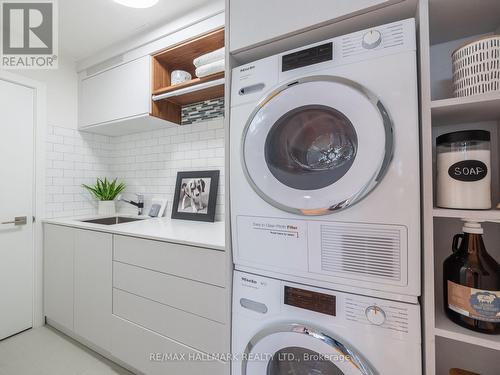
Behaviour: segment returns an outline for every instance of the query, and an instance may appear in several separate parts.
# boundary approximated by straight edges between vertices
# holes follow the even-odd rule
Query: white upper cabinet
[[[322,23],[355,15],[381,7],[404,1],[404,0],[318,0],[312,2],[305,2],[301,0],[256,0],[252,1],[230,0],[230,52],[237,52],[293,33],[303,29],[310,28]]]
[[[79,128],[125,119],[151,113],[151,56],[145,56],[138,59],[80,79],[79,116]]]

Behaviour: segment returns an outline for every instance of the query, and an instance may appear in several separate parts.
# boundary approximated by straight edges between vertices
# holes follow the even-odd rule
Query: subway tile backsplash
[[[224,139],[223,118],[216,119],[180,126],[172,126],[160,130],[115,137],[103,136],[60,127],[49,126],[47,137],[46,198],[46,217],[58,217],[84,215],[94,215],[97,211],[97,205],[88,192],[81,187],[81,183],[92,184],[97,177],[118,178],[128,184],[124,197],[128,199],[135,199],[134,193],[145,194],[145,212],[148,212],[152,197],[161,197],[169,200],[168,213],[169,217],[174,193],[177,172],[193,170],[221,170],[221,176],[217,201],[216,220],[224,220]],[[136,207],[120,202],[117,207],[121,212],[136,213]]]

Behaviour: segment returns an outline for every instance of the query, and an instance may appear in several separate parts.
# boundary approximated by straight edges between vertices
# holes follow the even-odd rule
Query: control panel
[[[391,303],[391,301],[381,301],[377,303],[373,303],[366,300],[356,299],[351,297],[345,298],[345,315],[347,320],[370,325],[378,326],[385,329],[396,331],[404,333],[408,333],[408,309],[400,304]]]

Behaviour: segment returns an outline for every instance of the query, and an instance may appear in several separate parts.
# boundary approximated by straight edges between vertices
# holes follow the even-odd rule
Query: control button
[[[369,322],[376,325],[381,325],[385,322],[386,318],[385,312],[379,307],[377,306],[370,306],[365,310],[365,314]]]
[[[380,32],[376,30],[371,30],[369,31],[363,35],[362,44],[363,48],[368,49],[372,49],[376,47],[380,44],[382,40],[382,36]]]
[[[248,299],[244,298],[240,298],[240,305],[244,308],[251,310],[258,313],[265,314],[269,311],[266,305],[262,303]]]

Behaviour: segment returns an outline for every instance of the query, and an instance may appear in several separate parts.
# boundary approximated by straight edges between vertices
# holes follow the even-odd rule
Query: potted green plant
[[[98,215],[116,215],[116,210],[115,199],[127,186],[122,182],[118,183],[116,178],[111,181],[106,178],[103,180],[97,177],[96,183],[91,186],[84,184],[81,185],[90,192],[98,201]]]

